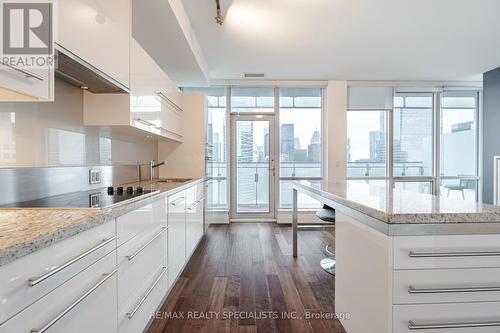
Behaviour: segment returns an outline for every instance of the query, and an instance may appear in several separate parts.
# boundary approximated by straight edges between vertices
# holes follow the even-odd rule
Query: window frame
[[[386,109],[347,109],[347,112],[366,111],[387,111],[386,150],[387,169],[385,177],[351,177],[347,176],[347,180],[362,180],[366,181],[375,180],[386,180],[393,189],[396,183],[411,182],[430,182],[432,195],[441,195],[441,184],[443,180],[476,180],[477,184],[476,189],[476,201],[481,201],[482,183],[480,164],[480,138],[482,103],[481,104],[482,91],[476,88],[472,89],[463,88],[450,90],[443,89],[438,91],[434,89],[413,91],[409,92],[401,91],[402,93],[429,94],[433,94],[433,129],[432,133],[433,151],[433,170],[431,176],[394,176],[394,111],[396,108],[393,103],[392,108]],[[475,150],[476,172],[475,176],[448,176],[440,174],[441,167],[440,163],[441,155],[441,114],[443,94],[447,92],[454,92],[468,94],[475,93],[475,117],[476,135]],[[392,96],[393,100],[397,92],[397,88],[393,88]]]
[[[275,114],[275,127],[276,145],[275,154],[277,162],[276,171],[276,181],[275,192],[276,207],[277,211],[289,211],[292,209],[282,206],[280,195],[281,193],[281,181],[298,181],[302,180],[313,181],[322,181],[325,177],[326,170],[325,169],[325,132],[326,128],[325,119],[325,96],[324,87],[306,86],[278,86],[277,88],[275,100],[276,105]],[[321,122],[320,126],[321,130],[321,146],[320,152],[321,156],[320,161],[320,176],[311,176],[307,177],[297,176],[281,176],[281,134],[280,121],[281,107],[280,102],[282,88],[302,88],[319,89],[321,104],[320,108],[321,117],[320,115]],[[318,108],[304,107],[299,107],[306,109],[316,109]],[[299,209],[305,211],[314,208]],[[295,106],[291,107],[283,107],[286,108],[293,109]]]

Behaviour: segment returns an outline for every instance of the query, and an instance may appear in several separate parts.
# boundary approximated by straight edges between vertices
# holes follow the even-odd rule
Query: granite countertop
[[[500,207],[491,205],[455,199],[391,188],[387,186],[352,180],[340,183],[299,181],[294,183],[297,188],[314,193],[348,208],[389,224],[434,224],[457,223],[500,223]]]
[[[82,232],[112,220],[117,217],[157,200],[161,197],[173,194],[197,183],[203,181],[203,178],[181,183],[163,183],[146,181],[127,184],[122,185],[137,186],[142,186],[146,189],[159,190],[160,193],[107,209],[68,209],[10,208],[0,209],[0,266],[4,265],[26,255],[78,234]]]

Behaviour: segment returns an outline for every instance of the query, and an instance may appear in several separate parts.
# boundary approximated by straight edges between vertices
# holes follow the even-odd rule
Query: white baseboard
[[[207,210],[205,213],[205,220],[207,227],[211,224],[230,224],[229,211],[213,211]],[[279,224],[291,224],[292,216],[292,211],[279,211],[276,221]],[[315,211],[299,211],[298,215],[299,221],[304,222],[311,222],[316,220]]]
[[[229,224],[229,212],[227,211],[214,211],[206,210],[205,213],[205,222],[207,227],[211,224]]]

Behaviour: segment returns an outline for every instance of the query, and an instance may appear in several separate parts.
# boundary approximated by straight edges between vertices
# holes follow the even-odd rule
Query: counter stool
[[[333,275],[335,274],[335,266],[336,262],[334,253],[329,250],[329,245],[326,245],[325,251],[329,256],[321,260],[320,263],[321,267],[327,272]],[[323,208],[316,212],[316,217],[317,217],[324,222],[335,224],[335,210],[327,205],[323,205]]]

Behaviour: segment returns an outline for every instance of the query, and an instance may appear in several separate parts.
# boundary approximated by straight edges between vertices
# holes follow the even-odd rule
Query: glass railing
[[[385,163],[377,162],[347,162],[347,171],[348,177],[383,177],[387,176],[386,165]],[[425,163],[421,161],[411,161],[407,162],[394,162],[394,171],[393,173],[395,177],[407,177],[432,176],[432,168],[423,164]]]

